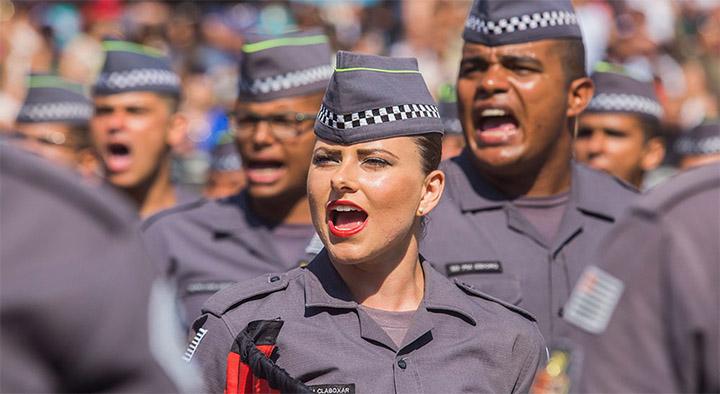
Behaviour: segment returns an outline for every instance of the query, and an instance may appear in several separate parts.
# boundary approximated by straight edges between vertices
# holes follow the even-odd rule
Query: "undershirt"
[[[520,197],[511,202],[525,218],[533,225],[548,244],[552,244],[559,228],[564,212],[570,197],[570,190],[563,193],[546,197],[537,197],[533,198],[527,197]]]
[[[312,239],[307,236],[315,231],[312,224],[280,224],[270,229],[276,250],[282,261],[289,267],[296,266],[297,264],[305,254],[305,249]]]
[[[388,335],[398,347],[400,347],[412,321],[416,311],[387,311],[359,305],[359,308],[366,312]]]

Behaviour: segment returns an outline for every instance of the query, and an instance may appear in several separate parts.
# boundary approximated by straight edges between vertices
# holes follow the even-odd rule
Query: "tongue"
[[[511,131],[517,127],[515,120],[509,116],[504,116],[502,117],[492,117],[484,118],[482,122],[482,132],[496,132]]]
[[[351,229],[361,225],[365,220],[367,216],[365,213],[357,211],[352,211],[350,212],[338,212],[335,217],[334,226],[340,229]]]
[[[126,170],[131,166],[132,160],[130,155],[110,155],[106,161],[106,165],[109,171],[114,172],[121,172]]]

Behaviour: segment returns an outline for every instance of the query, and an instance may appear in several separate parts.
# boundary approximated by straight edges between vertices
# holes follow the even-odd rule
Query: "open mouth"
[[[481,140],[491,143],[496,142],[503,142],[508,140],[518,134],[518,122],[514,115],[509,109],[501,108],[487,108],[482,110],[476,123],[478,130],[478,134]]]
[[[283,162],[275,160],[249,160],[247,164],[247,175],[249,183],[264,184],[269,184],[277,182],[284,174],[286,170],[285,164]]]
[[[347,237],[358,233],[363,230],[367,222],[368,214],[359,206],[349,201],[341,200],[337,200],[328,204],[327,213],[329,227],[332,234],[341,237]]]
[[[112,172],[119,172],[126,171],[130,166],[132,162],[131,150],[130,147],[122,143],[112,143],[108,145],[107,151],[108,153],[106,163],[108,170]]]

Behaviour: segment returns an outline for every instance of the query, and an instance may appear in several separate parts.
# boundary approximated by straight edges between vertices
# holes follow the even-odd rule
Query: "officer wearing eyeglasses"
[[[203,200],[158,214],[144,223],[144,236],[152,257],[175,283],[184,321],[187,326],[199,315],[201,306],[210,295],[234,282],[252,278],[270,272],[284,271],[309,262],[322,247],[312,225],[306,194],[306,180],[314,142],[313,125],[332,72],[331,53],[327,37],[318,30],[310,30],[281,36],[248,37],[243,49],[240,90],[235,107],[228,115],[247,178],[247,186],[238,195],[216,200]]]

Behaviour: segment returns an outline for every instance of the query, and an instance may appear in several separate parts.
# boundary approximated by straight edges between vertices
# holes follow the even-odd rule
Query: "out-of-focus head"
[[[457,101],[457,93],[455,88],[451,85],[446,83],[441,85],[438,90],[438,107],[443,124],[445,133],[443,137],[443,148],[442,159],[445,160],[456,156],[460,154],[465,145],[462,127],[458,114]]]
[[[205,188],[205,195],[211,198],[220,198],[230,196],[239,192],[245,185],[246,181],[240,157],[235,142],[230,138],[225,139],[221,139],[212,152]]]
[[[231,128],[234,133],[247,177],[247,191],[252,199],[292,204],[305,196],[307,175],[315,137],[311,132],[313,123],[321,104],[323,94],[332,73],[332,57],[328,38],[319,28],[278,36],[248,36],[243,49],[240,71],[240,87],[234,111],[230,114]]]
[[[380,256],[405,251],[410,242],[416,242],[422,217],[433,209],[441,196],[445,177],[437,168],[441,158],[443,126],[439,113],[413,58],[390,58],[339,51],[337,55],[337,64],[315,124],[316,143],[308,177],[308,196],[315,227],[333,260],[347,265],[372,261]]]
[[[535,171],[550,161],[567,160],[571,151],[568,118],[576,116],[584,109],[592,93],[592,83],[585,76],[584,49],[576,15],[569,0],[532,1],[475,0],[465,23],[463,53],[458,82],[458,109],[468,148],[473,155],[477,166],[484,172],[500,175],[517,175]]]
[[[653,88],[649,85],[629,76],[622,66],[601,62],[591,77],[595,85],[595,93],[589,105],[579,118],[578,131],[574,145],[575,157],[579,161],[619,177],[639,188],[646,172],[659,166],[665,155],[665,141],[660,137],[663,108]]]
[[[86,96],[82,86],[68,81],[56,75],[42,74],[33,74],[28,77],[27,94],[19,113],[16,123],[20,145],[49,159],[63,164],[77,167],[82,171],[92,171],[92,168],[79,168],[94,163],[89,163],[93,156],[89,150],[88,124],[93,111],[92,105]]]
[[[160,168],[167,166],[171,148],[181,143],[184,137],[186,122],[184,117],[176,112],[180,98],[180,79],[171,69],[169,59],[156,49],[129,42],[119,41],[106,41],[102,43],[107,55],[102,70],[93,88],[93,99],[95,111],[91,124],[93,143],[102,160],[108,181],[122,188],[132,188],[154,181]]]
[[[678,158],[678,168],[685,169],[714,162],[720,161],[720,119],[708,119],[699,125],[685,132],[674,142],[673,149]]]

